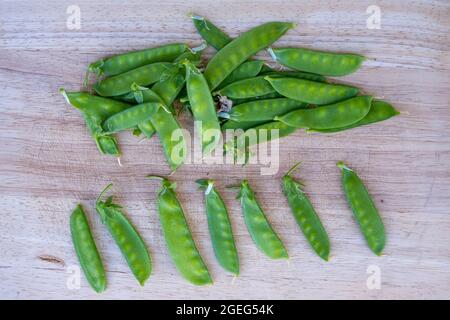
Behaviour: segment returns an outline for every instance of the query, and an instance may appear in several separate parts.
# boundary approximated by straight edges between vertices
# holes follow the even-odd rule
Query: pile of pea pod
[[[99,60],[89,65],[85,82],[87,87],[90,73],[96,74],[97,81],[92,87],[96,95],[86,92],[69,92],[59,89],[70,104],[80,110],[100,152],[118,157],[120,153],[114,134],[121,131],[127,131],[150,138],[156,133],[161,141],[170,168],[174,171],[184,163],[186,155],[176,149],[185,150],[187,144],[182,133],[177,141],[173,141],[172,133],[181,127],[177,119],[175,101],[180,101],[191,113],[195,122],[201,124],[201,141],[203,153],[207,154],[219,147],[221,140],[216,136],[211,137],[210,131],[220,134],[221,130],[235,130],[235,136],[222,144],[224,151],[236,150],[236,135],[245,138],[250,128],[257,131],[269,130],[269,136],[265,141],[272,139],[271,130],[277,130],[277,137],[284,137],[303,127],[307,132],[332,133],[370,124],[388,119],[398,114],[394,107],[386,102],[374,99],[369,95],[360,95],[360,90],[352,86],[327,82],[326,76],[344,76],[356,71],[366,58],[360,55],[325,52],[302,48],[271,48],[270,46],[295,25],[287,22],[269,22],[256,27],[233,39],[203,17],[191,15],[194,25],[206,43],[218,51],[203,67],[201,56],[206,45],[194,48],[178,43],[126,53]],[[266,47],[276,62],[287,70],[275,70],[260,60],[249,59]]]
[[[362,55],[325,52],[302,48],[276,48],[271,46],[295,24],[284,22],[269,22],[253,28],[233,39],[204,17],[190,15],[195,27],[206,44],[193,49],[182,42],[116,55],[89,64],[84,84],[86,91],[74,92],[60,91],[69,103],[81,112],[100,153],[119,157],[121,153],[114,134],[127,130],[138,136],[142,135],[150,139],[156,133],[162,145],[169,166],[173,172],[184,163],[186,154],[176,151],[188,144],[183,134],[173,141],[173,133],[182,128],[177,118],[180,112],[188,108],[196,125],[200,125],[202,151],[206,155],[221,146],[225,152],[236,151],[236,139],[247,135],[252,130],[270,132],[265,142],[272,139],[271,130],[277,130],[275,137],[284,137],[302,129],[323,134],[334,133],[386,120],[399,113],[390,103],[361,94],[361,90],[352,86],[328,81],[325,76],[338,77],[348,75],[358,70],[365,59]],[[175,191],[175,184],[164,177],[150,176],[163,182],[158,198],[159,216],[170,256],[181,275],[195,285],[212,284],[212,278],[196,246]],[[145,243],[119,205],[113,202],[112,196],[101,200],[109,185],[100,195],[96,204],[97,212],[121,251],[138,282],[143,285],[151,274],[152,262]],[[202,179],[196,182],[205,193],[205,204],[211,238],[216,258],[223,268],[235,275],[239,275],[239,260],[226,207],[212,180]],[[355,172],[339,162],[343,174],[342,183],[349,205],[371,250],[380,256],[385,244],[385,233],[383,223],[365,187]],[[323,259],[328,261],[330,250],[329,238],[316,212],[302,189],[303,185],[290,177],[297,164],[282,179],[283,190],[295,218],[312,248]],[[288,258],[287,250],[269,222],[248,182],[244,180],[239,186],[239,199],[247,228],[255,244],[264,254],[273,259]],[[88,282],[98,293],[106,289],[106,274],[85,214],[79,204],[71,216],[71,232],[77,255]],[[266,48],[278,67],[271,67],[261,60],[251,58]],[[234,138],[226,142],[211,136],[210,131],[219,133],[228,130],[235,130]],[[202,53],[207,44],[217,50],[209,62],[202,61]],[[93,73],[96,79],[93,85],[89,85]]]

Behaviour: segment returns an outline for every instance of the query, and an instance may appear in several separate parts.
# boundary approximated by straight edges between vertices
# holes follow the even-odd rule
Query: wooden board
[[[448,1],[377,1],[381,14],[381,29],[368,29],[366,10],[373,1],[171,1],[75,1],[81,10],[81,30],[69,30],[66,26],[68,1],[0,1],[0,146],[0,213],[0,298],[15,299],[124,299],[177,299],[317,299],[450,298],[450,38],[450,5]],[[158,138],[141,142],[129,133],[119,135],[123,167],[119,167],[115,159],[100,155],[86,130],[80,113],[66,104],[57,88],[79,91],[87,64],[106,55],[173,42],[201,43],[187,14],[191,11],[206,16],[233,36],[263,22],[277,20],[297,22],[298,26],[277,42],[278,46],[303,46],[320,49],[361,53],[369,58],[360,71],[342,80],[394,104],[403,113],[399,117],[376,125],[329,136],[309,135],[299,132],[280,141],[280,170],[274,175],[260,176],[261,165],[245,166],[193,164],[185,165],[172,176],[195,238],[215,281],[213,286],[198,288],[183,281],[170,261],[163,239],[155,204],[158,185],[144,177],[148,174],[169,174]],[[114,182],[114,193],[149,246],[154,263],[154,272],[144,288],[138,285],[94,210],[95,198],[103,187]],[[203,177],[215,178],[229,208],[241,261],[241,274],[236,280],[222,270],[214,258],[206,223],[202,195],[193,181]],[[341,190],[337,160],[343,160],[358,171],[372,194],[385,222],[388,238],[385,257],[376,257],[369,251],[348,208]],[[79,201],[86,207],[108,274],[108,290],[102,295],[94,294],[82,276],[80,289],[70,290],[67,285],[70,275],[67,268],[78,264],[71,242],[68,222],[71,211]],[[297,173],[330,234],[333,258],[326,264],[313,254],[290,213],[279,183],[283,173],[298,160],[304,161],[301,170]],[[224,187],[244,178],[249,179],[274,227],[278,231],[290,254],[290,261],[270,261],[257,251],[245,227],[235,192]],[[381,289],[366,286],[373,269],[380,272]],[[183,125],[192,129],[191,120],[187,115],[182,118]],[[264,52],[261,57],[270,61],[270,57]],[[45,256],[55,256],[59,262]]]

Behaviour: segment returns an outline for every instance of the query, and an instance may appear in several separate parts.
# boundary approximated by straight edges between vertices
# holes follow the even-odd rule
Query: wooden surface
[[[192,299],[260,298],[265,299],[356,298],[383,299],[418,298],[450,298],[450,66],[449,47],[450,6],[448,1],[226,1],[94,1],[14,1],[0,0],[0,213],[0,298],[17,299],[175,298]],[[87,64],[105,55],[179,41],[198,46],[200,39],[186,14],[191,11],[207,16],[233,36],[262,22],[276,20],[297,22],[298,26],[281,39],[277,45],[304,46],[321,49],[361,53],[370,58],[359,72],[342,80],[392,103],[402,112],[401,116],[383,123],[330,136],[309,135],[299,132],[283,140],[280,145],[280,171],[274,176],[261,176],[259,164],[245,167],[229,165],[185,165],[172,176],[197,243],[215,281],[213,286],[198,288],[183,281],[172,264],[164,243],[155,205],[158,184],[144,178],[148,174],[169,174],[158,139],[142,142],[128,133],[119,135],[123,167],[119,167],[115,159],[100,155],[86,130],[80,113],[66,104],[58,89],[79,90]],[[149,246],[154,263],[153,274],[143,289],[139,286],[93,209],[95,198],[103,187],[114,182],[114,193]],[[241,275],[235,280],[221,269],[214,257],[206,224],[202,193],[197,190],[194,180],[203,177],[215,178],[229,208],[241,261]],[[341,190],[337,160],[343,160],[360,173],[374,198],[385,222],[388,238],[384,257],[376,257],[369,251],[348,208]],[[70,238],[69,216],[78,201],[85,206],[108,273],[108,290],[102,295],[94,294],[82,276],[80,290],[69,290],[67,267],[78,264]],[[290,213],[279,183],[281,175],[299,159],[304,163],[298,173],[332,240],[332,259],[326,264],[313,254]],[[257,251],[246,229],[234,191],[224,188],[245,178],[249,179],[270,219],[286,245],[291,257],[289,261],[270,261]],[[81,30],[68,30],[66,8],[73,3],[81,8]],[[368,29],[366,8],[374,3],[381,8],[381,29]],[[381,271],[381,289],[367,288],[368,270],[374,266]],[[186,115],[181,121],[191,129],[191,120]]]

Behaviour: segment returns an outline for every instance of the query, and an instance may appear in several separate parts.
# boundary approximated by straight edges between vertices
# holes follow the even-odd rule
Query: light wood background
[[[353,299],[450,298],[450,29],[450,1],[280,1],[84,1],[0,1],[0,6],[0,246],[0,298],[17,299],[101,299],[105,298],[258,299]],[[197,243],[215,281],[213,286],[197,288],[182,280],[171,263],[164,243],[155,205],[158,183],[146,180],[146,174],[169,174],[158,139],[143,142],[127,133],[119,135],[123,167],[119,167],[115,159],[99,155],[78,111],[66,104],[57,88],[79,91],[87,64],[106,55],[180,41],[198,46],[200,39],[186,14],[191,11],[206,16],[233,36],[260,23],[273,20],[293,21],[299,25],[279,41],[277,45],[305,46],[320,49],[361,53],[370,58],[360,71],[342,80],[392,103],[402,112],[401,116],[383,123],[330,136],[308,135],[300,132],[280,141],[280,170],[275,176],[261,176],[259,164],[245,167],[229,165],[185,165],[172,176]],[[114,182],[114,193],[147,243],[154,262],[154,272],[144,288],[139,286],[93,209],[95,198],[103,187]],[[215,178],[229,208],[241,261],[241,275],[235,280],[221,269],[214,257],[206,224],[202,193],[197,190],[194,180],[203,177]],[[348,208],[341,190],[337,160],[343,160],[358,171],[366,183],[384,219],[388,236],[385,257],[376,257],[369,251]],[[91,290],[82,275],[80,289],[69,290],[67,267],[78,264],[69,234],[69,216],[78,201],[85,206],[107,270],[109,288],[100,296]],[[332,244],[331,262],[324,263],[312,252],[292,217],[280,188],[280,176],[298,160],[304,161],[301,170],[297,173],[329,233]],[[289,261],[270,261],[257,251],[246,229],[234,191],[224,188],[245,178],[249,179],[270,219],[286,245],[291,257]],[[78,5],[81,10],[81,30],[69,30],[66,26],[68,5]],[[381,29],[367,29],[368,5],[378,5],[381,10]],[[380,270],[382,288],[370,290],[366,284],[372,266]],[[181,121],[191,128],[189,116]]]

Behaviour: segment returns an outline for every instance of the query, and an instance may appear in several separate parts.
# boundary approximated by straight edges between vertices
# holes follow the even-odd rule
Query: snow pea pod
[[[160,97],[152,90],[146,87],[142,87],[134,83],[131,87],[133,96],[134,98],[134,102],[140,104],[150,102],[161,102]],[[137,125],[138,130],[142,132],[147,138],[151,138],[155,134],[155,130],[151,122],[151,120],[147,119]]]
[[[364,118],[370,109],[372,97],[368,96],[359,96],[344,101],[329,105],[315,108],[294,110],[282,116],[277,116],[273,119],[280,121],[297,128],[307,128],[326,129],[344,127],[352,124]]]
[[[239,129],[246,130],[259,125],[266,123],[266,121],[251,121],[244,122],[240,121],[239,122],[231,120],[227,120],[227,121],[223,123],[221,127],[223,131],[228,130],[235,130]],[[271,122],[269,121],[267,121],[267,122]]]
[[[141,286],[143,286],[151,273],[152,267],[151,259],[147,250],[147,248],[140,235],[121,210],[121,206],[114,204],[112,196],[108,197],[105,201],[101,201],[101,197],[112,185],[111,183],[103,190],[97,199],[96,204],[96,209],[101,219],[102,223],[106,225],[107,228],[120,250],[136,279],[137,279]]]
[[[91,95],[85,92],[66,92],[63,87],[59,91],[65,98],[67,102],[82,112],[84,118],[88,128],[96,143],[97,147],[102,154],[108,154],[116,156],[120,156],[120,151],[113,136],[102,136],[103,129],[101,125],[104,120],[113,115],[131,107],[131,105],[126,103],[107,98]]]
[[[222,117],[237,122],[251,122],[253,121],[258,122],[271,121],[276,116],[283,115],[293,110],[306,108],[309,105],[298,101],[286,98],[277,98],[275,99],[258,100],[241,104],[234,107],[227,113],[218,114]]]
[[[378,100],[373,100],[369,111],[364,118],[348,126],[338,128],[326,129],[308,129],[307,132],[309,133],[313,132],[328,133],[332,133],[350,129],[386,120],[390,118],[399,114],[399,112],[390,104],[384,101]]]
[[[181,205],[178,200],[175,191],[175,184],[165,178],[154,176],[149,176],[149,178],[153,178],[161,180],[162,186],[158,196],[158,208],[160,221],[169,253],[177,269],[184,278],[195,285],[202,285],[213,284],[208,270],[195,244]]]
[[[240,200],[242,210],[245,222],[252,239],[259,250],[261,250],[264,254],[273,259],[288,258],[288,254],[282,242],[267,219],[256,198],[254,193],[250,187],[248,181],[244,180],[241,184],[239,193],[237,198]]]
[[[324,105],[333,103],[347,99],[357,95],[359,93],[359,89],[350,86],[334,84],[322,83],[303,79],[293,78],[282,78],[266,76],[266,80],[270,82],[273,87],[277,92],[286,97],[308,103],[319,105]]]
[[[214,181],[205,179],[200,179],[196,181],[202,190],[205,190],[205,202],[208,224],[212,243],[217,260],[224,269],[231,272],[237,276],[239,273],[239,260],[227,209],[220,195],[214,186]]]
[[[88,128],[96,144],[99,151],[103,154],[107,154],[112,155],[118,157],[120,156],[120,151],[116,141],[115,137],[111,135],[102,135],[98,133],[103,130],[101,126],[102,121],[97,117],[90,115],[86,113],[83,113],[83,117]]]
[[[118,96],[129,92],[132,84],[135,83],[141,86],[145,86],[150,85],[159,81],[165,72],[171,68],[171,64],[166,62],[159,62],[151,64],[145,65],[118,75],[107,78],[97,83],[93,86],[94,90],[101,96]]]
[[[222,82],[218,88],[220,89],[225,87],[234,82],[245,79],[255,77],[259,74],[264,63],[263,61],[256,60],[254,61],[247,61],[243,63],[238,67],[225,79]]]
[[[219,50],[229,43],[233,39],[204,17],[193,14],[189,15],[192,19],[195,27],[200,35],[206,42],[217,50]]]
[[[238,37],[227,44],[227,45],[217,52],[215,56],[210,60],[205,70],[204,75],[209,85],[211,91],[218,87],[223,80],[235,69],[250,57],[270,45],[283,35],[288,30],[295,25],[291,23],[277,22],[269,22],[256,27],[242,34]]]
[[[106,276],[103,264],[91,232],[90,227],[84,212],[80,204],[79,203],[71,215],[70,220],[70,226],[72,239],[75,249],[78,258],[82,269],[89,283],[94,290],[99,293],[105,290],[106,286]]]
[[[248,102],[259,100],[269,99],[278,98],[286,98],[277,92],[276,91],[265,95],[255,97],[239,99],[231,99],[233,103],[234,106],[239,105]]]
[[[203,74],[189,61],[185,59],[184,64],[186,68],[186,85],[191,108],[195,120],[201,134],[202,144],[202,149],[204,154],[208,154],[216,148],[220,141],[220,125],[216,113],[214,102],[206,80]]]
[[[282,188],[294,216],[297,222],[314,251],[324,260],[328,261],[330,249],[330,244],[328,236],[317,214],[308,198],[302,190],[303,185],[298,182],[291,177],[291,173],[300,165],[300,161],[290,169],[282,178]]]
[[[161,108],[167,112],[171,112],[164,109],[164,107],[161,103],[157,102],[147,102],[149,103],[144,103],[134,106],[116,114],[108,118],[104,121],[102,125],[104,129],[106,134],[112,133],[133,128],[137,125],[142,122],[143,119],[148,119],[154,114]]]
[[[223,88],[213,93],[217,95],[225,96],[230,99],[242,99],[258,97],[267,95],[275,92],[275,90],[270,83],[266,80],[264,76],[257,77],[249,78],[234,82]]]
[[[250,146],[262,143],[281,138],[287,136],[291,134],[297,130],[297,128],[288,125],[282,122],[278,121],[273,121],[271,122],[267,122],[247,129],[243,133],[229,141],[224,145],[225,152],[233,151],[238,153],[247,152],[247,150]]]
[[[162,145],[167,160],[171,169],[175,171],[180,165],[184,163],[186,156],[187,145],[180,125],[172,113],[166,111],[166,107],[164,104],[164,108],[159,108],[148,120],[141,122],[138,126],[140,129],[147,130],[148,124],[150,124],[151,128],[156,131]],[[165,104],[165,102],[172,102],[177,95],[179,91],[184,84],[184,80],[180,82],[175,77],[162,82],[158,89],[160,92],[164,91],[163,99],[152,90],[156,85],[151,89],[145,88],[141,88],[141,94],[140,98],[145,102],[158,102]]]
[[[272,71],[270,72],[262,73],[259,75],[271,76],[269,77],[276,78],[297,78],[302,79],[319,82],[326,82],[326,78],[324,76],[316,74],[303,72],[299,71]]]
[[[384,226],[380,216],[365,186],[356,173],[356,172],[349,168],[340,160],[337,165],[342,171],[342,185],[348,203],[357,221],[370,249],[377,255],[381,255],[386,242],[386,238]]]
[[[159,62],[170,62],[179,56],[184,52],[190,48],[185,44],[175,43],[177,44],[170,44],[158,47],[135,51],[113,56],[106,59],[101,59],[89,65],[88,72],[93,72],[99,75],[114,76],[137,68],[149,64]]]
[[[345,54],[319,51],[303,48],[271,48],[269,51],[274,59],[281,64],[292,69],[314,73],[327,76],[343,76],[354,72],[359,69],[360,66],[365,59],[365,57],[354,54]]]

